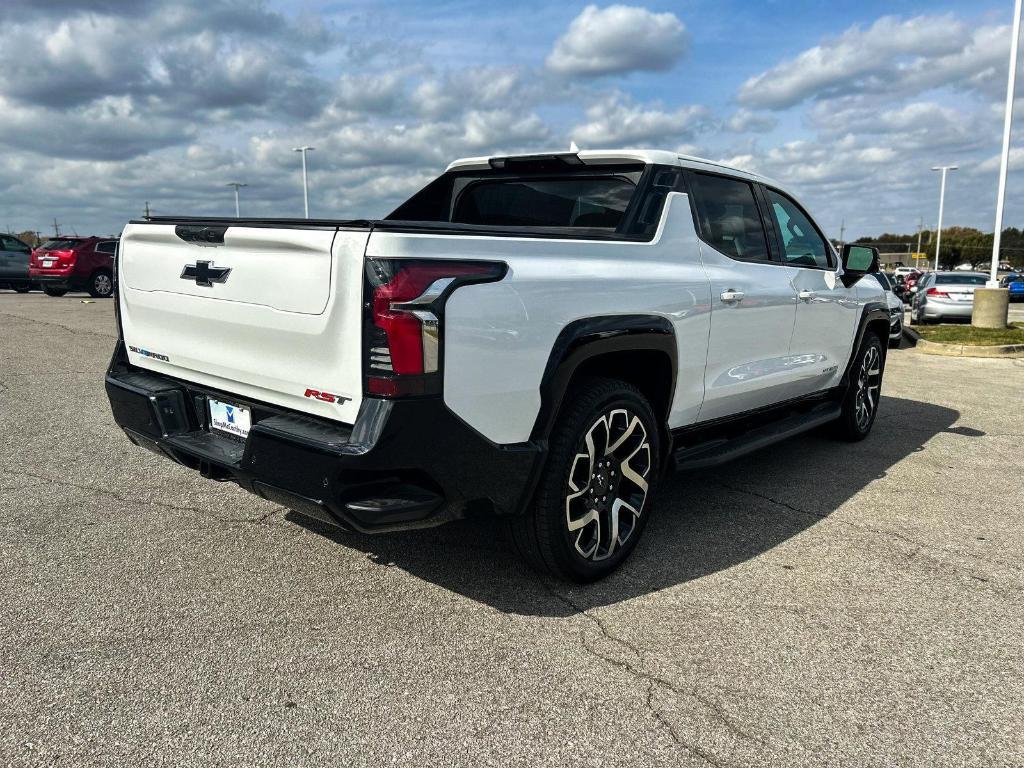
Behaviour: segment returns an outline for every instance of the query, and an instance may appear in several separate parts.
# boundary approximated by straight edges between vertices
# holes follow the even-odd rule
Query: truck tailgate
[[[228,226],[219,245],[202,245],[179,237],[174,224],[129,223],[121,238],[118,279],[122,329],[131,364],[247,398],[266,402],[352,424],[362,397],[361,309],[364,253],[369,232],[368,228],[247,226]],[[307,390],[335,396],[318,398],[307,394]]]

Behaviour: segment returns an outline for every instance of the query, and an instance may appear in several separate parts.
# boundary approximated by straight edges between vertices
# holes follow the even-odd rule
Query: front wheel
[[[658,427],[651,406],[641,392],[626,382],[594,377],[568,393],[566,407],[556,423],[544,472],[539,483],[535,504],[528,513],[511,521],[513,539],[522,556],[535,568],[555,577],[580,582],[595,581],[611,573],[627,558],[637,544],[650,512],[659,459]]]
[[[874,332],[866,332],[851,369],[851,379],[842,403],[841,415],[835,425],[838,436],[849,441],[861,441],[869,434],[878,411],[885,358],[881,342]]]
[[[32,286],[28,285],[18,285],[14,286],[13,290],[18,293],[23,294],[30,292]]]
[[[44,286],[43,290],[47,296],[56,297],[62,297],[68,292],[67,289],[56,288],[48,286]]]

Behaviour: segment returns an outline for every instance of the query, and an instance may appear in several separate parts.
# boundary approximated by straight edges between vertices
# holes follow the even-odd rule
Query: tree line
[[[954,226],[942,229],[940,269],[949,269],[966,262],[977,268],[987,268],[991,261],[994,233],[985,233],[975,228]],[[1014,226],[1003,230],[1000,246],[1000,261],[1009,262],[1014,268],[1024,268],[1024,231]],[[884,246],[880,249],[886,252],[885,245],[892,245],[891,253],[901,252],[914,253],[917,249],[918,236],[916,232],[912,234],[901,234],[885,233],[879,236],[862,237],[853,242]],[[921,237],[921,252],[927,254],[930,263],[934,263],[936,241],[935,232],[925,230]]]

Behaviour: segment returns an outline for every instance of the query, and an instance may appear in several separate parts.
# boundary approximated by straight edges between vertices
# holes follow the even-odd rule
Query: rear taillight
[[[931,288],[927,291],[927,295],[942,298],[949,298],[949,292],[935,288]]]
[[[462,285],[500,280],[506,270],[505,264],[488,262],[385,260],[367,260],[364,351],[365,389],[367,394],[388,397],[439,393],[441,388],[440,372],[442,361],[443,316],[444,304],[450,294]]]

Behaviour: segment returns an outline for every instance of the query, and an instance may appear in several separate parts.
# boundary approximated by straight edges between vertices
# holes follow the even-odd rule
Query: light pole
[[[1004,208],[1005,192],[1012,125],[1012,118],[1022,10],[1022,0],[1016,0],[1014,14],[1004,125],[1000,173],[998,185],[996,215],[990,278],[986,287],[993,288],[999,287],[997,277]]]
[[[307,168],[306,153],[315,149],[315,147],[310,146],[294,147],[293,151],[301,153],[302,157],[303,188],[304,194],[304,202],[305,218],[309,219],[308,190]]]
[[[235,203],[236,211],[236,218],[240,218],[239,193],[239,188],[249,186],[245,183],[235,182],[229,182],[225,186],[234,188]]]
[[[941,244],[941,235],[947,172],[957,170],[958,166],[952,165],[950,166],[940,166],[931,168],[934,171],[941,171],[940,197],[938,218],[935,265],[934,270],[938,273],[939,265],[939,259]]]

